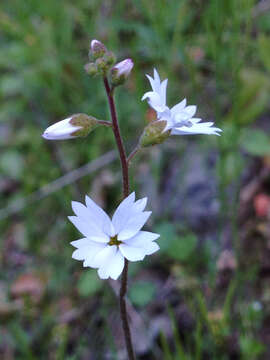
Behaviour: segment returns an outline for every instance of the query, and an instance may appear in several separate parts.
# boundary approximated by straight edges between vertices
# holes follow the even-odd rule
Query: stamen
[[[109,240],[108,245],[112,246],[114,245],[119,246],[122,242],[123,241],[119,241],[117,238],[117,235],[113,236],[115,237],[110,237],[110,242]]]

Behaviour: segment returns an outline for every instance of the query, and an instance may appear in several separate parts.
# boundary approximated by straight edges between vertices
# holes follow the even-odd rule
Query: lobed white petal
[[[119,248],[122,254],[127,260],[132,261],[141,261],[145,257],[145,253],[142,248],[136,247],[131,246],[123,243],[124,244],[119,245]]]
[[[147,197],[140,199],[135,202],[133,207],[133,211],[138,212],[140,212],[144,211],[145,208],[147,203]]]
[[[103,279],[112,278],[112,279],[116,280],[122,272],[124,267],[124,258],[121,252],[120,252],[118,248],[117,250],[114,254],[114,255],[109,258],[107,263],[102,266],[98,269],[98,274],[102,280]]]
[[[76,216],[80,218],[80,219],[88,224],[89,228],[91,228],[91,234],[94,235],[98,236],[104,234],[102,223],[97,221],[97,219],[96,214],[95,214],[85,206],[79,202],[73,201],[72,202],[72,209]]]
[[[123,200],[117,208],[112,218],[112,222],[116,232],[117,234],[123,228],[131,212],[130,210],[132,207],[134,203],[135,199],[135,191],[128,196],[128,197]]]
[[[173,116],[174,116],[178,113],[182,111],[186,106],[187,101],[185,100],[187,99],[183,99],[182,101],[171,108],[172,117]]]
[[[116,232],[118,234],[123,230],[124,230],[129,222],[133,219],[140,213],[142,213],[145,207],[147,202],[147,198],[140,199],[135,202],[135,194],[133,191],[133,193],[129,195],[126,199],[123,200],[116,210],[113,216],[112,221],[113,224]]]
[[[128,245],[128,246],[140,248],[144,253],[145,255],[149,255],[159,250],[159,246],[153,241],[160,237],[160,235],[155,233],[143,231],[139,231],[135,236],[131,238],[124,241],[124,244]]]
[[[112,246],[108,245],[105,247],[99,252],[97,254],[92,260],[91,263],[91,267],[95,268],[99,268],[105,266],[110,263],[109,262],[110,258],[111,258],[116,254],[117,250],[117,246],[115,245]]]
[[[197,124],[196,124],[191,127],[187,127],[185,126],[177,128],[177,127],[172,129],[172,135],[192,135],[199,134],[216,135],[220,136],[219,132],[222,132],[222,130],[218,128],[210,126],[214,123],[199,123]]]
[[[124,225],[123,229],[118,233],[118,240],[125,240],[132,237],[137,234],[137,233],[144,225],[150,216],[151,215],[151,211],[145,211],[147,212],[140,213],[136,213],[136,216],[131,216],[128,220]]]
[[[103,232],[97,232],[95,228],[91,226],[92,222],[90,221],[88,222],[76,216],[69,216],[68,218],[73,224],[84,236],[96,241],[103,242],[105,243],[109,241],[109,237]]]
[[[77,260],[86,260],[94,258],[99,252],[103,250],[106,246],[105,244],[99,243],[89,240],[87,241],[87,245],[84,245],[80,246],[73,252],[72,257],[73,258]]]
[[[87,207],[91,213],[91,215],[93,219],[96,223],[99,228],[109,236],[113,236],[116,234],[112,223],[109,217],[104,210],[95,203],[90,197],[86,195],[85,199]]]
[[[75,247],[78,248],[85,246],[87,246],[89,243],[89,239],[85,238],[80,239],[75,241],[72,241],[70,244]]]

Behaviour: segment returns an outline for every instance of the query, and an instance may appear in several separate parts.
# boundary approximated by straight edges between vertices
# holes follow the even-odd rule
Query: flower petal
[[[104,242],[105,243],[109,241],[107,235],[101,232],[96,232],[94,226],[92,229],[91,224],[91,222],[88,223],[82,219],[76,216],[69,216],[68,218],[73,224],[84,236],[89,238],[95,241],[102,242]]]
[[[118,240],[124,240],[133,237],[144,225],[150,216],[151,215],[151,211],[145,211],[147,212],[139,213],[135,213],[135,215],[130,217],[129,219],[122,230],[118,233]]]
[[[140,212],[144,211],[145,208],[147,203],[147,197],[140,199],[135,202],[133,208],[134,210],[132,211]]]
[[[154,69],[154,81],[158,84],[162,83],[161,82],[160,77],[155,67]]]
[[[85,246],[89,244],[89,239],[85,238],[80,239],[75,241],[72,241],[70,244],[75,247],[78,248]]]
[[[106,264],[98,269],[98,275],[99,275],[101,279],[106,279],[110,277],[115,280],[117,279],[122,272],[124,267],[124,258],[121,252],[120,252],[118,248],[117,251],[114,256],[110,258]]]
[[[96,268],[106,266],[106,264],[109,264],[110,258],[114,257],[117,251],[117,246],[113,245],[113,246],[108,245],[102,250],[92,259],[91,264],[90,266]]]
[[[150,242],[152,243],[147,243],[144,248],[145,253],[146,255],[150,255],[154,253],[160,249],[159,245],[155,242]]]
[[[145,258],[145,253],[142,248],[130,246],[124,243],[119,245],[119,248],[122,254],[127,260],[132,261],[138,261],[143,260],[144,256]]]
[[[145,243],[149,243],[154,241],[155,240],[161,236],[159,234],[146,231],[139,231],[136,235],[131,238],[124,240],[124,243],[130,245],[130,246],[143,247]]]
[[[134,247],[141,248],[145,254],[145,255],[149,255],[159,250],[159,245],[154,242],[160,235],[155,233],[143,231],[139,231],[135,236],[129,239],[124,241],[124,244]]]
[[[106,234],[110,236],[114,236],[115,235],[115,231],[109,217],[104,210],[95,203],[91,198],[86,195],[85,199],[87,207],[91,212],[92,214],[93,219],[97,224],[98,227],[103,230]]]
[[[197,106],[193,105],[192,105],[185,107],[185,109],[183,111],[188,114],[190,118],[194,116],[196,112],[197,108]]]
[[[218,135],[220,136],[219,132],[222,132],[222,130],[218,128],[210,126],[209,127],[209,123],[198,123],[199,124],[195,124],[191,127],[187,127],[185,126],[173,128],[171,134],[174,135],[188,135],[203,134],[214,135]]]
[[[106,247],[106,245],[101,243],[97,243],[93,241],[86,239],[88,240],[87,245],[81,246],[73,252],[72,257],[73,259],[80,260],[84,260],[87,262],[88,260],[93,258],[101,251]],[[88,266],[90,265],[85,265],[84,263],[84,266]]]
[[[147,202],[147,198],[140,199],[135,202],[135,194],[134,192],[131,194],[120,203],[113,216],[112,220],[116,233],[118,233],[125,228],[126,224],[130,221],[130,219],[137,215],[134,214],[143,212]]]
[[[162,81],[160,88],[160,94],[162,101],[165,106],[166,102],[166,91],[167,87],[168,79],[166,79]]]
[[[187,99],[183,99],[182,101],[171,108],[172,115],[174,116],[178,113],[182,111],[183,111],[186,106],[187,101],[185,100]]]
[[[91,233],[93,234],[100,235],[104,233],[102,227],[101,222],[99,227],[99,223],[96,218],[97,218],[96,214],[95,214],[80,202],[72,201],[72,208],[74,213],[82,220],[87,223],[88,227],[91,228]]]
[[[122,227],[126,220],[130,212],[130,210],[135,200],[135,191],[128,196],[128,197],[123,200],[117,208],[112,218],[112,222],[114,226],[116,233],[118,233]]]
[[[155,83],[154,79],[150,76],[146,74],[146,76],[148,79],[153,90],[154,92],[155,90]]]
[[[142,100],[143,100],[147,99],[148,103],[152,108],[158,112],[162,112],[166,110],[166,105],[163,101],[160,94],[152,91],[153,92],[148,92],[143,95]]]

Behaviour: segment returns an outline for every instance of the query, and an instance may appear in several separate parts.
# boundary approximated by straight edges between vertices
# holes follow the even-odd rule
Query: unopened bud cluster
[[[126,59],[116,64],[116,58],[113,52],[107,50],[104,44],[97,40],[92,40],[90,45],[89,56],[90,62],[85,65],[85,70],[90,76],[94,76],[99,75],[106,76],[110,70],[111,82],[113,86],[117,86],[123,84],[129,75],[133,67],[133,61],[130,59]]]
[[[85,65],[85,69],[88,74],[92,76],[101,75],[106,75],[111,66],[115,64],[116,58],[113,52],[107,50],[107,49],[104,44],[97,40],[92,40],[90,46],[89,54],[89,58],[90,62],[89,63]]]

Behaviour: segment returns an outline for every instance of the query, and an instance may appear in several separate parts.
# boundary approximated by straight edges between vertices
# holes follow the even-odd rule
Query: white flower
[[[80,126],[75,126],[71,124],[72,117],[65,119],[54,124],[48,127],[44,132],[42,136],[46,139],[49,140],[63,140],[68,139],[75,138],[74,134],[75,132],[83,128]]]
[[[112,278],[117,279],[123,270],[124,264],[124,258],[130,261],[139,261],[144,259],[145,255],[150,255],[157,251],[160,247],[154,241],[160,236],[157,234],[141,230],[151,214],[149,211],[144,211],[147,201],[147,197],[136,201],[134,192],[123,200],[117,208],[111,220],[107,214],[94,202],[86,195],[86,206],[78,202],[72,202],[72,208],[76,216],[70,216],[69,219],[76,227],[83,234],[84,238],[70,243],[77,248],[72,255],[74,259],[84,261],[82,266],[86,267],[97,268],[99,277],[102,279]]]
[[[171,130],[171,135],[177,135],[210,134],[220,135],[221,129],[212,126],[214,122],[209,122],[201,123],[201,118],[193,118],[196,112],[197,107],[193,105],[189,106],[186,106],[186,98],[177,104],[170,109],[166,104],[166,95],[167,79],[162,82],[161,81],[156,69],[154,69],[154,79],[147,75],[148,78],[152,87],[153,91],[145,93],[141,100],[147,99],[150,106],[156,111],[158,120],[166,120],[167,124],[164,131]]]

